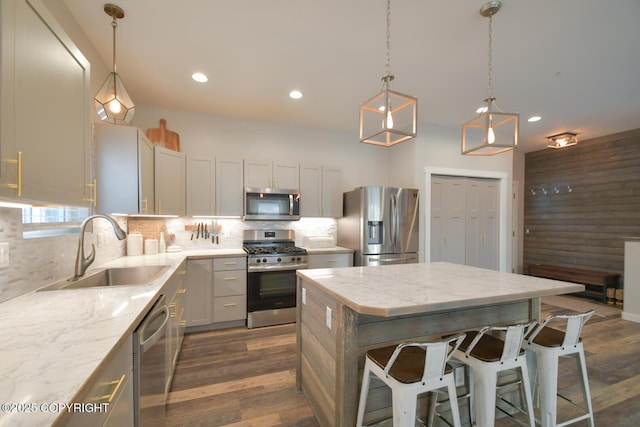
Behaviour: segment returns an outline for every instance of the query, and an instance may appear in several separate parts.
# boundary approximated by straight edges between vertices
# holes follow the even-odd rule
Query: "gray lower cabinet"
[[[308,254],[308,269],[317,268],[332,268],[349,267],[353,266],[353,253],[327,253],[323,254]]]
[[[104,366],[93,377],[83,393],[73,399],[73,402],[87,404],[94,408],[104,408],[104,410],[86,411],[74,411],[67,421],[66,426],[112,426],[125,427],[134,425],[133,360],[133,336],[128,336],[117,351],[105,361]]]
[[[187,327],[193,330],[213,329],[244,324],[246,317],[246,257],[221,257],[219,258],[193,259],[187,261],[186,289],[186,311]]]
[[[187,260],[186,288],[187,290],[185,303],[187,327],[201,326],[212,323],[212,305],[213,279],[212,272],[213,260],[209,258],[207,259],[191,259]]]

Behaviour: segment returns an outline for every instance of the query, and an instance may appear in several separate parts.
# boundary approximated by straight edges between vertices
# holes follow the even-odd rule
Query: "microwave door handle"
[[[289,215],[293,215],[293,205],[294,207],[293,195],[291,194],[289,194]]]

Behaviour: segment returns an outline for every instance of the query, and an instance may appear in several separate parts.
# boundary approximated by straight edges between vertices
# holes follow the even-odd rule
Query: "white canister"
[[[127,236],[127,244],[126,242],[127,250],[127,255],[132,256],[143,255],[143,238],[142,234],[136,233],[132,233]]]
[[[147,255],[154,255],[158,254],[158,239],[147,239],[146,238],[144,247],[146,256]]]

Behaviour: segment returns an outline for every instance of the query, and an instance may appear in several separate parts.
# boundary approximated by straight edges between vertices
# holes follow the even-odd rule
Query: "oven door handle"
[[[250,273],[254,273],[274,271],[285,271],[289,270],[294,271],[300,269],[304,269],[308,268],[308,264],[296,264],[294,265],[290,265],[282,266],[278,265],[268,266],[248,266],[246,270]]]

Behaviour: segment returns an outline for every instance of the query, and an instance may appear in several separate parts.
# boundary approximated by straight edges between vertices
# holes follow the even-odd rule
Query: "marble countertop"
[[[47,404],[71,403],[105,358],[133,331],[156,300],[165,282],[175,271],[185,258],[241,256],[247,255],[243,250],[212,249],[187,251],[165,254],[123,257],[90,270],[87,274],[94,270],[110,267],[128,267],[144,265],[167,265],[167,270],[151,284],[143,285],[59,290],[53,291],[31,292],[1,303],[2,323],[0,330],[1,353],[0,376],[0,404],[4,405],[0,413],[0,426],[43,426],[53,424],[60,413],[43,410]],[[33,404],[34,412],[28,413],[10,404]]]
[[[538,297],[583,291],[585,286],[577,284],[510,273],[506,273],[448,263],[427,263],[343,268],[300,270],[296,271],[299,277],[320,287],[335,299],[349,307],[358,313],[385,317],[438,311],[515,301]]]

